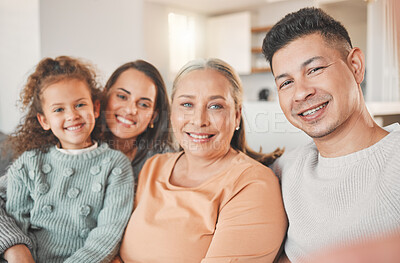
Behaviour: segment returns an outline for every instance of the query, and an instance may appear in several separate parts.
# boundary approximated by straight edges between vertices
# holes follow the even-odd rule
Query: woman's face
[[[108,92],[108,99],[106,109],[106,122],[108,127],[114,136],[121,139],[135,139],[146,130],[150,123],[153,119],[156,100],[156,88],[152,80],[143,73],[135,69],[128,69],[121,74]]]
[[[240,124],[240,110],[236,109],[234,100],[231,93],[231,84],[223,75],[214,70],[207,69],[205,70],[195,70],[182,77],[177,84],[176,91],[172,102],[171,121],[174,133],[176,138],[186,154],[190,154],[209,159],[221,157],[228,152],[235,128]]]

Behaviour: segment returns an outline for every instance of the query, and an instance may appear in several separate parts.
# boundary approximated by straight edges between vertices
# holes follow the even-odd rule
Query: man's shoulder
[[[384,159],[386,160],[385,166],[391,166],[395,165],[396,169],[400,171],[400,124],[396,123],[384,128],[389,132],[390,132],[382,141],[381,148],[383,152]]]
[[[311,154],[312,155],[318,155],[318,150],[314,142],[313,141],[301,146],[297,146],[297,147],[284,152],[284,154],[278,160],[280,159],[280,162],[285,162],[285,163],[289,161],[293,162],[294,161],[303,159],[307,156]]]
[[[389,132],[389,134],[385,137],[378,143],[380,147],[383,151],[385,156],[385,158],[394,157],[399,160],[400,156],[400,126],[397,122],[388,126],[384,127],[385,130]]]
[[[288,150],[287,149],[281,157],[279,157],[271,166],[271,168],[275,173],[279,178],[281,176],[282,172],[289,169],[294,166],[298,166],[299,164],[303,162],[311,156],[318,156],[318,150],[314,142],[312,141],[302,146],[296,146],[298,147]]]

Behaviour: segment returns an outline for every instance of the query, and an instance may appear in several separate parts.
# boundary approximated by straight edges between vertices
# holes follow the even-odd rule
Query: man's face
[[[361,103],[361,92],[358,84],[362,81],[363,72],[361,78],[354,72],[360,72],[358,58],[352,60],[353,50],[349,54],[348,59],[344,59],[340,51],[327,44],[320,34],[314,33],[295,40],[275,53],[272,60],[272,65],[277,86],[280,105],[287,119],[296,127],[302,130],[314,139],[323,138],[349,125],[353,125],[356,120],[352,115]],[[363,59],[362,61],[362,72],[363,70]]]

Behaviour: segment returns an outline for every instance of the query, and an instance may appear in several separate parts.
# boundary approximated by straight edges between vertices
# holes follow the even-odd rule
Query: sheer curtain
[[[400,60],[399,56],[400,52],[399,44],[400,44],[400,0],[370,0],[368,4],[368,24],[367,47],[367,66],[366,70],[367,84],[367,101],[400,101],[400,67],[399,69]]]

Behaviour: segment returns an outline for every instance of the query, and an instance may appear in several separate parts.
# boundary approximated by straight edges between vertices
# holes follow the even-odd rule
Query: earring
[[[152,123],[150,123],[149,126],[149,128],[152,128],[150,129],[154,128],[154,124]]]
[[[240,126],[239,126],[234,129],[237,131],[240,129]]]

